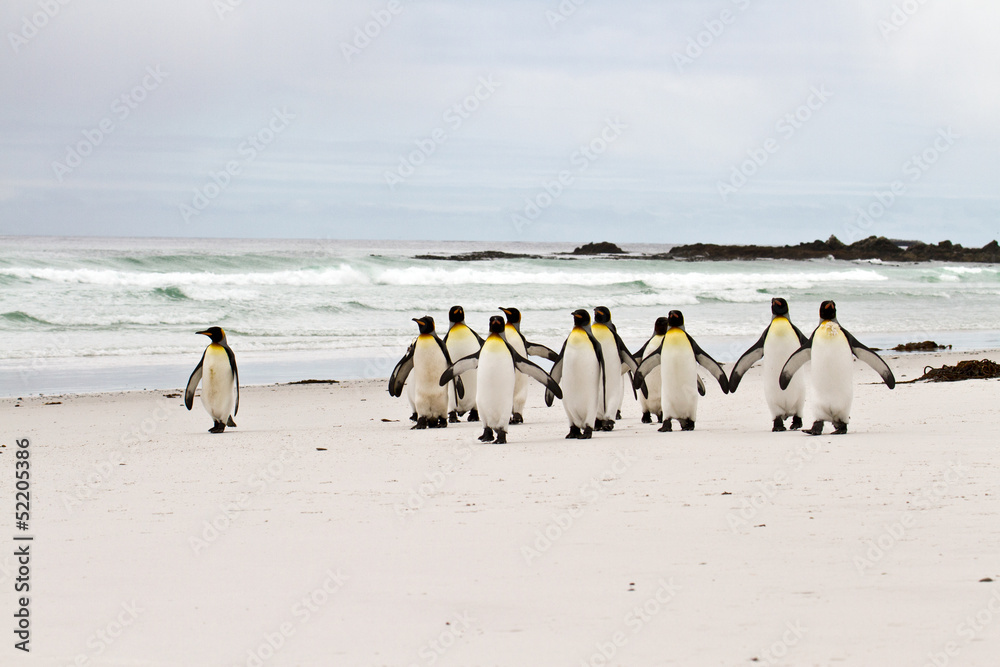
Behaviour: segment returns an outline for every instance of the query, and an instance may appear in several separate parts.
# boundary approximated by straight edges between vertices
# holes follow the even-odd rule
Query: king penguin
[[[442,374],[439,383],[445,385],[456,377],[467,375],[470,369],[478,369],[478,387],[476,407],[484,424],[484,431],[479,440],[485,442],[507,443],[507,429],[512,413],[513,398],[516,372],[532,378],[544,385],[548,391],[561,398],[562,394],[560,387],[544,370],[517,352],[504,337],[505,323],[503,317],[494,316],[490,318],[489,328],[490,334],[478,351],[457,361]]]
[[[484,341],[481,336],[469,327],[465,322],[465,313],[463,307],[456,305],[451,308],[449,312],[450,327],[444,339],[445,345],[451,359],[456,360],[472,355],[479,351]],[[476,407],[477,385],[477,369],[472,369],[462,374],[462,379],[465,391],[465,397],[458,399],[453,382],[450,386],[448,391],[449,405],[448,421],[457,424],[459,416],[469,413],[468,422],[480,421]]]
[[[447,427],[448,389],[438,383],[439,378],[451,364],[447,349],[436,333],[433,316],[412,319],[419,326],[419,335],[395,367],[389,379],[389,394],[398,398],[412,372],[413,394],[413,407],[417,414],[415,429]],[[464,387],[460,377],[454,379],[458,398],[464,397]]]
[[[210,433],[222,433],[227,426],[236,427],[233,417],[239,410],[239,392],[238,371],[234,353],[228,344],[224,330],[217,325],[196,333],[211,337],[211,342],[206,348],[201,359],[189,378],[185,392],[185,405],[188,410],[192,409],[195,392],[200,381],[202,385],[201,398],[203,405],[214,421]]]
[[[579,309],[572,313],[574,325],[554,363],[550,375],[563,389],[562,401],[571,427],[566,439],[591,439],[598,410],[606,410],[602,403],[606,369],[601,346],[592,333],[589,312]],[[546,391],[545,402],[551,407],[554,392]]]
[[[661,369],[658,367],[651,370],[643,379],[639,399],[640,406],[643,411],[641,423],[652,423],[652,415],[656,415],[659,422],[663,421],[661,398],[662,383],[661,378]],[[654,351],[660,348],[663,337],[668,327],[668,317],[658,317],[655,321],[653,334],[641,348],[638,355],[640,361]]]
[[[834,434],[846,434],[853,397],[853,358],[857,357],[877,372],[889,389],[893,389],[895,385],[894,375],[884,360],[872,350],[861,343],[838,323],[835,302],[828,300],[820,305],[820,323],[809,338],[786,362],[779,377],[779,385],[783,390],[788,386],[796,372],[808,361],[812,361],[813,411],[815,420],[813,426],[802,432],[812,435],[821,435],[825,421],[831,421],[835,427]]]
[[[515,351],[525,358],[529,356],[536,356],[545,358],[551,361],[555,361],[556,353],[544,345],[528,342],[520,332],[521,314],[517,308],[501,308],[500,309],[507,317],[504,334],[505,338]],[[518,370],[515,374],[515,382],[513,397],[511,424],[523,424],[522,412],[527,398],[527,378]]]
[[[779,375],[784,364],[795,351],[808,342],[808,338],[790,321],[787,301],[783,298],[773,298],[771,302],[772,320],[758,340],[742,355],[733,368],[729,380],[730,393],[735,393],[742,378],[752,365],[763,358],[764,384],[765,398],[773,419],[772,431],[778,432],[786,430],[784,423],[785,418],[792,417],[791,430],[802,428],[802,411],[805,398],[805,384],[802,376],[793,377],[785,390],[779,387]]]
[[[696,342],[685,330],[683,314],[677,310],[671,310],[668,315],[668,327],[659,349],[646,356],[639,365],[634,380],[634,387],[639,388],[645,376],[656,367],[660,365],[661,377],[661,397],[663,417],[663,424],[659,431],[672,431],[671,419],[676,418],[684,431],[694,430],[696,420],[698,396],[705,394],[705,388],[697,372],[697,364],[703,366],[717,379],[724,394],[728,393],[728,377],[717,362],[700,348]]]
[[[620,413],[624,392],[623,374],[635,371],[638,365],[617,333],[616,327],[611,321],[611,312],[606,306],[599,306],[594,309],[594,322],[591,329],[595,338],[601,345],[606,375],[602,391],[605,399],[601,402],[604,406],[603,411],[599,408],[595,423],[595,429],[607,431],[613,430],[616,418],[620,418]]]

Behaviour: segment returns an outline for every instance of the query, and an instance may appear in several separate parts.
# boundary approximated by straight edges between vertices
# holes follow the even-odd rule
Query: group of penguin
[[[853,397],[853,360],[855,356],[875,370],[891,390],[896,380],[885,361],[838,324],[834,301],[824,301],[819,308],[820,322],[809,338],[791,323],[786,299],[774,298],[771,302],[772,319],[758,340],[739,358],[729,375],[685,330],[683,314],[678,309],[656,319],[653,334],[635,355],[629,352],[611,320],[610,310],[602,305],[594,309],[593,324],[588,310],[573,311],[573,327],[558,353],[543,345],[527,341],[520,330],[521,314],[516,308],[499,308],[507,317],[492,316],[486,340],[466,325],[463,307],[454,305],[449,312],[450,327],[443,340],[436,334],[433,316],[414,318],[420,331],[390,375],[388,393],[398,398],[406,387],[415,429],[446,427],[468,412],[468,422],[482,421],[484,429],[479,441],[506,443],[508,425],[522,423],[529,377],[545,387],[545,404],[551,406],[555,398],[561,399],[569,422],[568,439],[590,439],[594,430],[611,431],[620,415],[626,375],[643,410],[642,423],[651,423],[654,414],[662,424],[659,431],[671,431],[675,418],[683,431],[694,430],[699,396],[707,393],[697,368],[701,366],[717,380],[723,393],[735,392],[748,369],[763,358],[765,397],[773,419],[772,431],[786,431],[785,420],[791,418],[790,429],[801,429],[806,384],[798,372],[807,361],[812,362],[814,424],[804,433],[821,435],[826,421],[832,422],[835,434],[846,434]],[[554,362],[549,373],[528,359],[532,355]]]

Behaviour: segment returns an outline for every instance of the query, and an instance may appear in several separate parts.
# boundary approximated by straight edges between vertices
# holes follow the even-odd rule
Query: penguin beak
[[[413,321],[419,324],[423,324],[423,320],[419,318],[412,318],[412,322]]]
[[[211,336],[211,333],[208,331],[198,331],[200,332],[196,332],[196,334]]]

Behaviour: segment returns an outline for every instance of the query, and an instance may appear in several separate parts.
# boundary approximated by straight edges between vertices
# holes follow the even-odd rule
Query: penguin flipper
[[[560,355],[551,349],[544,345],[536,343],[532,343],[525,340],[526,353],[532,356],[541,357],[554,362],[561,357]]]
[[[610,329],[614,336],[619,353],[619,357],[622,362],[622,370],[623,374],[626,370],[634,372],[637,369],[638,365],[634,357],[618,334],[615,328]]]
[[[660,365],[661,359],[660,348],[648,355],[639,363],[634,375],[633,382],[634,387],[644,386],[644,378],[655,368]]]
[[[188,410],[192,409],[195,392],[201,380],[203,372],[203,365],[205,352],[189,378],[185,391],[185,405]]]
[[[718,362],[717,362],[709,355],[701,349],[689,334],[688,339],[691,345],[695,355],[696,361],[713,375],[717,379],[724,394],[729,394],[729,380],[727,375]]]
[[[561,379],[566,342],[565,341],[550,371],[550,376],[557,384]],[[547,407],[551,407],[554,399],[554,394],[550,391],[546,389],[545,396],[545,402]]]
[[[706,396],[706,389],[703,381],[700,375],[696,375],[698,392],[700,396]]]
[[[889,389],[893,389],[895,385],[895,379],[891,370],[887,364],[879,355],[856,339],[855,337],[841,327],[841,331],[843,332],[847,339],[855,356],[868,365],[879,374],[883,381]]]
[[[223,346],[227,354],[231,369],[234,376],[235,394],[236,394],[233,415],[238,414],[239,404],[239,389],[238,370],[235,358],[235,355],[229,346],[225,342]],[[233,422],[230,426],[236,426]]]
[[[401,396],[403,387],[409,374],[413,368],[413,358],[415,346],[415,341],[409,347],[392,372],[389,381],[389,392],[391,396],[396,397]]]
[[[456,380],[456,389],[462,386],[462,391],[459,397],[464,397],[464,385],[459,384],[461,381],[460,375],[464,373],[477,368],[479,361],[479,351],[474,354],[464,357],[448,367],[442,375],[439,381],[440,386],[446,385],[449,381]]]
[[[600,369],[600,384],[602,400],[602,405],[601,410],[606,411],[607,404],[606,401],[606,375],[607,371],[602,350],[601,344],[588,328],[587,333],[596,354]]]
[[[789,323],[798,338],[801,345],[807,345],[810,339],[806,336],[789,320]]]
[[[770,327],[768,327],[754,344],[746,350],[736,363],[729,377],[729,387],[730,393],[734,393],[738,387],[743,375],[758,361],[762,358],[764,353],[763,348],[766,337]],[[801,332],[796,331],[797,335],[801,336]]]
[[[557,398],[562,399],[562,390],[556,381],[540,367],[532,362],[522,357],[515,352],[512,356],[515,369],[534,379],[546,387],[546,394],[552,394]]]
[[[811,339],[808,344],[801,347],[794,353],[789,358],[785,363],[779,376],[779,388],[783,390],[786,389],[793,375],[807,362],[811,359]]]

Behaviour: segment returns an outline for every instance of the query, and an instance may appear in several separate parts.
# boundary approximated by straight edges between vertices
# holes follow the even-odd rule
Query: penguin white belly
[[[661,399],[664,422],[668,419],[684,419],[696,421],[698,399],[697,382],[697,364],[694,353],[686,334],[680,329],[668,331],[664,338],[661,350]]]
[[[211,344],[206,350],[203,361],[201,398],[204,408],[214,420],[225,422],[232,416],[235,400],[234,377],[228,356],[224,348],[220,345]]]
[[[523,411],[527,398],[529,378],[519,371],[515,371],[515,381],[513,391],[513,396],[512,411],[519,414]],[[528,357],[522,337],[513,326],[509,325],[505,327],[505,336],[507,341],[514,350],[524,358]]]
[[[464,396],[460,400],[455,394],[454,382],[448,385],[449,411],[454,410],[461,412],[466,412],[476,407],[477,385],[478,372],[476,368],[461,374],[464,390]],[[447,348],[452,362],[476,353],[479,349],[479,343],[474,334],[465,325],[459,325],[448,335]]]
[[[446,417],[448,405],[447,388],[439,385],[441,376],[447,368],[446,360],[437,342],[431,335],[421,335],[418,339],[414,352],[413,367],[410,378],[413,383],[414,408],[420,417],[435,418]]]
[[[496,430],[507,430],[512,411],[515,380],[515,373],[512,357],[501,339],[490,338],[485,344],[480,354],[478,370],[479,390],[477,394],[476,408],[480,419],[486,427]]]
[[[812,411],[815,420],[848,422],[853,398],[853,355],[846,337],[835,322],[829,321],[823,323],[813,336],[811,359],[811,373],[813,388]]]
[[[567,340],[563,358],[562,377],[560,383],[563,393],[563,405],[571,425],[581,428],[589,427],[593,428],[598,408],[598,397],[600,390],[600,366],[593,347],[587,335],[582,331],[574,330]]]
[[[640,391],[639,396],[640,405],[644,413],[648,412],[652,415],[660,415],[662,408],[661,402],[662,376],[660,366],[656,366],[645,378],[645,382],[648,392],[648,397],[643,395]],[[658,348],[662,340],[662,336],[655,336],[642,351],[640,360]]]
[[[621,371],[621,362],[616,342],[613,333],[605,326],[596,323],[592,328],[592,333],[601,345],[606,374],[604,385],[602,389],[604,400],[599,400],[597,419],[614,420],[623,400],[623,383]]]
[[[763,373],[765,397],[773,418],[795,416],[802,416],[802,410],[805,398],[805,382],[804,373],[800,372],[794,375],[785,390],[781,390],[778,384],[779,375],[786,361],[801,346],[798,337],[786,318],[775,318],[770,327],[763,346]]]

